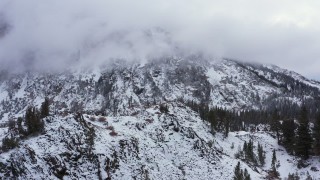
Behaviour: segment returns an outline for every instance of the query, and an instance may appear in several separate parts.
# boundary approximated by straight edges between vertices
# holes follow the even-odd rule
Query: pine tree
[[[217,128],[217,124],[215,112],[214,110],[210,110],[208,113],[208,119],[211,124],[211,130],[213,133],[216,129]]]
[[[253,141],[251,140],[249,140],[246,151],[245,150],[246,158],[246,159],[254,163],[256,163],[255,154],[254,156],[253,147]]]
[[[243,180],[243,173],[240,166],[240,162],[239,161],[235,168],[234,173],[234,178],[232,179],[237,180]]]
[[[229,118],[231,117],[227,116],[224,121],[225,132],[224,136],[225,134],[225,137],[228,137],[228,135],[230,127],[230,119]]]
[[[243,151],[244,153],[243,154],[245,159],[247,159],[247,155],[248,147],[247,143],[245,140],[243,147]]]
[[[285,120],[287,121],[283,121],[281,128],[282,129],[283,137],[282,142],[287,151],[291,154],[292,154],[294,149],[295,131],[295,124],[293,120]]]
[[[279,173],[276,168],[276,165],[277,159],[275,150],[273,150],[272,159],[271,166],[271,170],[269,171],[267,179],[277,179],[279,177]]]
[[[2,148],[1,146],[2,151],[6,152],[7,151],[11,149],[13,149],[18,146],[19,142],[18,143],[18,139],[15,138],[11,135],[9,138],[8,136],[3,139],[2,140]]]
[[[307,170],[307,176],[306,180],[313,180],[313,179]]]
[[[44,129],[44,124],[40,117],[40,114],[38,110],[34,107],[29,107],[26,112],[25,117],[25,118],[27,129],[29,135],[32,134],[41,133]]]
[[[271,167],[275,167],[277,160],[275,149],[273,151],[272,158]]]
[[[250,174],[248,173],[247,169],[244,170],[243,179],[246,180],[251,180]]]
[[[287,179],[288,180],[300,180],[300,178],[297,173],[293,174],[295,173],[290,174],[289,172]]]
[[[261,166],[263,166],[265,163],[265,153],[263,149],[262,144],[261,146],[259,142],[258,144],[258,158]]]
[[[271,130],[271,131],[275,132],[279,143],[280,134],[279,131],[280,129],[279,114],[277,109],[275,109],[272,115],[271,124],[270,122]]]
[[[46,97],[44,102],[42,103],[40,111],[41,113],[41,118],[45,118],[45,117],[49,116],[49,114],[50,108],[49,110],[50,104],[49,99]]]
[[[309,131],[309,122],[307,109],[304,105],[301,110],[301,114],[299,120],[299,125],[297,133],[298,137],[297,136],[297,141],[295,149],[296,155],[297,155],[305,159],[308,159],[309,157],[312,141],[312,138]]]
[[[315,121],[313,130],[314,144],[314,151],[315,155],[320,155],[320,113],[318,113],[316,117],[316,121]]]
[[[22,124],[23,118],[19,117],[18,116],[17,123],[18,127],[18,131],[20,135],[26,135],[26,133],[22,126]]]

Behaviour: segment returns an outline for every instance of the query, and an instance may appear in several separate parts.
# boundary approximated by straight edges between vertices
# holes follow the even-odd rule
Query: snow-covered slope
[[[81,110],[88,112],[96,112],[109,114],[128,115],[142,109],[146,106],[154,103],[169,102],[180,100],[204,103],[236,110],[245,109],[257,109],[262,107],[278,98],[287,98],[296,101],[300,101],[304,98],[320,98],[320,84],[314,81],[310,81],[295,73],[291,73],[276,67],[272,68],[259,65],[246,64],[230,60],[208,61],[195,57],[183,58],[168,58],[143,64],[135,63],[115,63],[100,71],[81,71],[56,74],[32,73],[16,75],[7,74],[3,72],[0,77],[0,121],[4,121],[13,116],[21,116],[27,106],[33,104],[39,106],[44,97],[51,98],[54,113],[73,112]]]
[[[1,177],[17,176],[21,179],[41,179],[45,178],[54,179],[60,178],[69,179],[104,179],[108,177],[112,179],[232,179],[234,168],[237,162],[241,162],[241,167],[247,169],[253,179],[262,179],[266,177],[271,165],[272,149],[276,150],[278,158],[279,170],[281,177],[287,177],[288,173],[294,173],[298,172],[301,177],[306,177],[308,171],[312,177],[319,177],[318,172],[311,171],[310,167],[320,168],[317,159],[310,160],[311,165],[303,169],[297,169],[297,160],[285,152],[284,148],[278,146],[276,140],[265,132],[250,133],[246,132],[232,132],[227,139],[221,134],[211,135],[209,126],[200,119],[196,113],[180,104],[168,104],[169,113],[161,113],[158,106],[151,106],[144,111],[133,116],[107,117],[89,115],[77,116],[69,115],[65,117],[59,116],[51,116],[46,119],[46,133],[36,137],[30,137],[21,143],[19,148],[0,154],[0,173]],[[266,152],[266,165],[262,167],[254,167],[244,161],[234,158],[239,148],[243,146],[244,141],[254,140],[255,150],[258,142],[262,144]]]
[[[235,110],[262,108],[276,99],[283,98],[298,102],[305,98],[320,98],[320,84],[314,81],[310,81],[300,75],[275,67],[242,63],[231,60],[207,61],[199,56],[185,58],[166,58],[141,64],[139,63],[117,62],[102,69],[91,71],[72,71],[56,74],[30,73],[15,75],[3,72],[0,76],[0,139],[6,136],[8,129],[7,120],[23,116],[27,107],[31,105],[40,106],[45,97],[49,97],[51,104],[51,115],[45,119],[45,133],[36,137],[30,137],[21,141],[19,148],[0,154],[0,176],[7,177],[17,176],[21,179],[39,179],[47,177],[51,179],[103,179],[109,177],[116,179],[232,179],[234,168],[239,160],[242,168],[247,168],[253,179],[263,179],[270,168],[271,151],[275,148],[280,157],[280,177],[286,177],[289,172],[299,172],[303,178],[307,170],[313,177],[319,177],[316,171],[310,171],[310,167],[320,168],[316,161],[306,169],[296,169],[296,161],[277,145],[275,140],[265,132],[251,134],[243,132],[232,132],[227,139],[220,134],[212,135],[210,125],[200,119],[197,114],[180,102],[192,101]],[[253,138],[255,146],[259,141],[267,149],[267,166],[255,168],[240,159],[235,159],[235,154],[244,141]],[[167,114],[159,110],[159,104],[166,104],[170,110]]]

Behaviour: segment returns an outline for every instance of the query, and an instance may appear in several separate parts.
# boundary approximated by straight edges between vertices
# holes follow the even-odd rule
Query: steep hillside
[[[287,99],[298,103],[305,99],[320,99],[319,82],[310,81],[295,73],[291,76],[287,71],[277,68],[270,69],[265,66],[246,64],[230,60],[213,61],[209,62],[198,57],[190,57],[185,59],[169,58],[143,64],[122,62],[112,64],[107,68],[91,71],[75,71],[57,74],[30,73],[17,75],[8,74],[4,72],[1,74],[0,95],[1,104],[0,109],[0,121],[5,121],[10,117],[21,116],[27,106],[33,104],[39,106],[44,97],[49,97],[52,102],[52,108],[55,113],[83,111],[117,115],[128,115],[142,109],[146,106],[163,102],[182,101],[192,101],[235,110],[263,108],[277,99]]]
[[[240,161],[241,169],[247,169],[252,179],[262,179],[268,176],[271,165],[272,150],[276,151],[278,158],[278,170],[282,178],[287,177],[289,173],[298,173],[302,177],[307,177],[307,171],[313,178],[318,178],[320,168],[315,157],[308,161],[308,166],[298,169],[298,159],[288,154],[283,147],[279,146],[268,126],[264,125],[254,132],[231,132],[228,137],[213,131],[209,123],[200,118],[199,113],[189,108],[186,102],[222,107],[233,111],[270,108],[270,104],[282,99],[299,104],[303,101],[319,99],[320,95],[320,83],[308,80],[297,74],[277,67],[244,63],[231,60],[208,61],[199,56],[184,58],[166,58],[145,63],[136,63],[120,61],[101,69],[81,71],[71,70],[67,72],[56,74],[32,73],[18,74],[0,73],[0,139],[7,137],[20,138],[19,147],[0,154],[0,177],[24,179],[172,179],[233,179],[235,165]],[[25,122],[19,125],[16,118],[24,116],[27,108],[32,105],[39,108],[46,96],[50,100],[50,116],[44,118],[44,131],[37,135],[23,136],[19,131],[27,128]],[[266,151],[266,164],[260,166],[254,165],[237,155],[246,141],[253,140],[253,148],[256,153],[258,141]],[[10,125],[9,120],[16,123]]]
[[[118,179],[232,179],[235,165],[240,162],[243,169],[247,169],[253,179],[261,179],[266,176],[271,164],[271,151],[275,149],[279,159],[279,171],[282,177],[287,177],[288,173],[298,172],[303,178],[308,170],[313,177],[317,177],[317,172],[312,172],[310,168],[296,169],[297,163],[295,158],[286,154],[285,150],[277,145],[276,140],[265,132],[249,133],[245,132],[231,133],[229,137],[225,139],[222,135],[218,134],[214,136],[210,133],[209,125],[203,122],[196,113],[180,104],[168,104],[168,113],[162,113],[158,106],[151,106],[144,111],[133,116],[122,116],[118,117],[86,115],[78,116],[69,115],[65,117],[59,116],[52,116],[45,119],[45,133],[36,137],[31,137],[21,142],[20,147],[5,153],[1,153],[0,164],[1,168],[0,173],[1,177],[18,177],[22,179],[40,179],[44,178],[55,179],[59,178],[70,179],[103,179],[107,178]],[[267,153],[266,165],[260,168],[251,165],[247,162],[234,157],[244,142],[253,139],[256,151],[257,142],[263,145]],[[319,169],[317,161],[310,160],[311,166]]]

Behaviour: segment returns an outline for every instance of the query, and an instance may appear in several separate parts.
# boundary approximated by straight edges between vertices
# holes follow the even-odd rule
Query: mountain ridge
[[[212,107],[217,107],[235,112],[276,108],[273,103],[283,100],[298,104],[309,102],[310,108],[320,96],[319,83],[296,76],[292,77],[280,69],[269,69],[263,66],[248,64],[226,59],[211,62],[195,56],[187,58],[168,58],[143,64],[122,62],[111,65],[104,71],[98,70],[90,72],[71,72],[56,74],[29,73],[17,75],[1,76],[0,91],[0,124],[0,138],[9,137],[21,138],[19,146],[12,150],[0,153],[0,176],[8,178],[27,179],[39,179],[47,177],[51,179],[205,179],[232,179],[235,166],[240,162],[242,169],[246,168],[253,179],[262,179],[268,176],[271,162],[270,158],[266,160],[266,165],[257,167],[244,159],[236,157],[244,141],[253,140],[256,151],[258,142],[263,144],[267,158],[271,157],[274,148],[279,156],[279,167],[280,177],[287,177],[288,173],[299,172],[301,177],[306,177],[307,172],[317,178],[317,171],[311,171],[311,167],[319,168],[315,157],[307,162],[311,165],[301,169],[297,168],[298,158],[288,154],[282,146],[278,145],[267,125],[257,125],[259,130],[248,132],[252,125],[246,124],[247,131],[230,132],[228,137],[219,132],[213,132],[211,124],[201,118],[201,113],[187,106],[189,102]],[[9,122],[25,116],[25,112],[30,105],[40,108],[45,97],[50,101],[50,115],[44,119],[44,132],[36,136],[24,137],[18,132],[16,123],[10,130]],[[23,122],[22,129],[26,126]]]

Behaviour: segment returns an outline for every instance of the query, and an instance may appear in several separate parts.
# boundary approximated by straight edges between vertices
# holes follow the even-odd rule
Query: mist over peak
[[[318,48],[320,44],[320,33],[318,23],[319,17],[316,8],[320,2],[313,1],[309,3],[285,0],[281,2],[264,0],[258,3],[252,0],[244,2],[235,1],[223,2],[203,0],[199,1],[193,0],[187,2],[180,0],[149,1],[143,0],[136,2],[125,0],[114,1],[104,0],[79,1],[75,0],[62,1],[40,0],[18,1],[2,0],[0,4],[0,64],[2,68],[19,71],[29,69],[39,69],[44,70],[59,69],[77,65],[86,66],[94,66],[119,58],[131,60],[136,59],[150,59],[168,55],[201,53],[217,57],[225,57],[250,61],[275,64],[298,72],[308,76],[317,77],[320,65]]]

